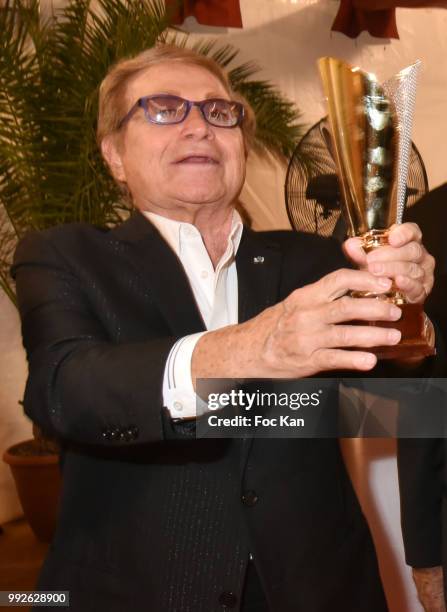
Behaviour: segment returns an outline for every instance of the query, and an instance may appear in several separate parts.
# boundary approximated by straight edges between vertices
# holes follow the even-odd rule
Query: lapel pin
[[[253,258],[253,263],[257,264],[260,263],[264,263],[264,257],[262,256],[257,256]]]

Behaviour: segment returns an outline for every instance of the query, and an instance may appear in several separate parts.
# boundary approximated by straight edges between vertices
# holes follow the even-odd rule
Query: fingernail
[[[392,344],[396,344],[400,341],[401,337],[401,333],[399,330],[393,329],[391,330],[389,330],[388,335],[389,342]]]
[[[402,310],[399,307],[395,306],[391,306],[390,311],[390,315],[393,320],[397,320],[401,318],[402,314]]]
[[[361,359],[362,365],[366,367],[371,367],[375,365],[376,361],[376,357],[372,354],[365,354]]]
[[[379,285],[380,285],[384,287],[389,287],[391,284],[391,280],[387,278],[383,277],[378,279],[377,278]]]

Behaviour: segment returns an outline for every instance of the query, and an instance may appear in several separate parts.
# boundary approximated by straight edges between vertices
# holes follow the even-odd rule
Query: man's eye
[[[228,120],[230,116],[230,111],[228,108],[215,105],[209,109],[209,113],[208,113],[210,118],[218,120]]]
[[[210,114],[211,117],[217,119],[223,119],[228,117],[228,112],[221,109],[214,108],[216,109],[212,109],[209,114]]]
[[[178,115],[178,111],[179,112],[177,108],[160,108],[158,109],[157,109],[156,113],[158,117],[166,119],[170,118],[174,118]]]
[[[165,102],[156,100],[152,100],[148,108],[150,114],[152,118],[156,121],[161,122],[165,122],[176,121],[182,115],[183,109],[183,105],[173,104],[166,104]]]
[[[162,117],[174,117],[177,115],[178,111],[178,109],[176,108],[161,108],[159,111],[160,114],[164,116]]]

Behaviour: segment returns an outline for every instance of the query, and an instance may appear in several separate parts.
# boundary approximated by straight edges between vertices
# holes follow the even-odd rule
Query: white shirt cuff
[[[172,348],[168,356],[165,367],[163,382],[163,401],[170,413],[173,419],[196,418],[196,394],[193,386],[191,374],[191,362],[194,349],[198,341],[206,332],[200,332],[198,333],[189,335],[179,339]]]

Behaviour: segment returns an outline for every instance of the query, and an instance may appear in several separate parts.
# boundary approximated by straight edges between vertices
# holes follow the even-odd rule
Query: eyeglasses
[[[224,99],[208,99],[201,101],[190,101],[174,95],[160,94],[141,97],[134,105],[118,125],[118,130],[126,123],[139,108],[143,108],[146,120],[151,123],[162,125],[168,125],[177,124],[183,122],[190,112],[193,106],[197,106],[200,110],[203,117],[208,123],[216,127],[231,128],[239,126],[244,118],[244,108],[241,103]]]

